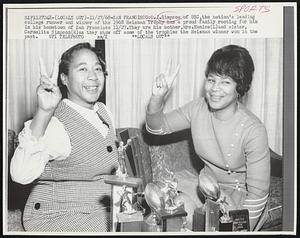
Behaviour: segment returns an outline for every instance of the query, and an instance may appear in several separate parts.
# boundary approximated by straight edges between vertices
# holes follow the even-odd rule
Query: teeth
[[[97,86],[86,86],[84,87],[88,90],[95,90],[99,87]]]
[[[211,96],[211,99],[214,101],[218,101],[222,98],[219,96]]]

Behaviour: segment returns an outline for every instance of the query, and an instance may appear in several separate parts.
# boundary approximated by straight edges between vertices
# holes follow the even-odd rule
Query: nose
[[[215,81],[217,82],[214,82],[211,88],[211,90],[215,91],[219,90],[219,82]]]
[[[88,73],[88,79],[91,80],[97,80],[97,76],[95,72],[93,71],[95,70],[89,70]]]

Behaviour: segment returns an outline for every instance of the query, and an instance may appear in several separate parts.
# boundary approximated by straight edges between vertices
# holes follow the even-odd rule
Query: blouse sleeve
[[[195,101],[190,102],[183,106],[167,113],[163,113],[163,107],[158,111],[154,113],[149,113],[149,112],[146,108],[146,128],[149,133],[160,135],[167,134],[185,129],[190,128],[192,115],[194,111],[196,106],[199,102],[199,100],[195,100]]]
[[[266,129],[261,123],[260,125],[252,129],[249,135],[245,148],[246,161],[247,173],[246,178],[247,190],[248,192],[245,200],[243,206],[249,210],[250,225],[252,225],[252,229],[259,219],[266,205],[268,199],[270,183],[270,155]]]
[[[38,139],[31,134],[30,123],[31,125],[31,120],[26,122],[23,130],[19,134],[19,144],[15,151],[14,155],[11,161],[10,168],[10,172],[12,180],[19,183],[24,184],[28,184],[32,182],[39,177],[42,173],[48,161],[53,160],[63,160],[70,154],[71,150],[71,146],[69,137],[63,126],[56,117],[52,117],[49,123],[44,135]]]

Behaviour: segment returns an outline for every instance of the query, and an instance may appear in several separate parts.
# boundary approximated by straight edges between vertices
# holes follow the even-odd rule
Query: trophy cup
[[[220,188],[218,182],[211,176],[200,172],[199,179],[199,187],[202,194],[207,198],[204,205],[205,211],[205,231],[232,230],[232,221],[227,208],[228,203],[226,201],[226,197],[221,198],[221,193]],[[221,217],[219,216],[221,212]]]
[[[204,206],[205,208],[205,231],[218,231],[219,229],[219,218],[220,204],[217,202],[220,197],[220,188],[216,180],[212,177],[208,175],[204,175],[200,172],[199,179],[199,186],[200,190],[205,197],[206,198]]]
[[[216,180],[211,176],[200,172],[199,179],[199,187],[201,191],[206,198],[205,205],[205,231],[250,231],[249,220],[249,213],[247,209],[235,210],[228,210],[227,206],[229,205],[226,200],[226,196],[221,197],[220,187]]]
[[[145,226],[144,230],[150,232],[158,232],[162,230],[161,225],[161,218],[158,213],[164,206],[164,195],[157,184],[153,183],[148,183],[145,188],[144,194],[146,202],[150,208],[151,212],[148,216],[145,221]]]
[[[161,179],[163,180],[153,182],[147,184],[144,193],[145,199],[151,210],[150,214],[145,221],[146,225],[146,231],[153,231],[151,232],[160,231],[180,231],[183,224],[183,217],[187,216],[187,214],[183,207],[183,203],[178,197],[177,186],[177,182],[172,179]]]

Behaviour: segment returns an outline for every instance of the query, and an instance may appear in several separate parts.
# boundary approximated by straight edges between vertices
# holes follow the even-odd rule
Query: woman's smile
[[[84,86],[83,86],[85,90],[92,94],[97,93],[98,93],[99,85],[86,85]]]
[[[210,96],[209,96],[211,100],[211,101],[216,102],[218,102],[224,97],[222,96],[210,94]]]

